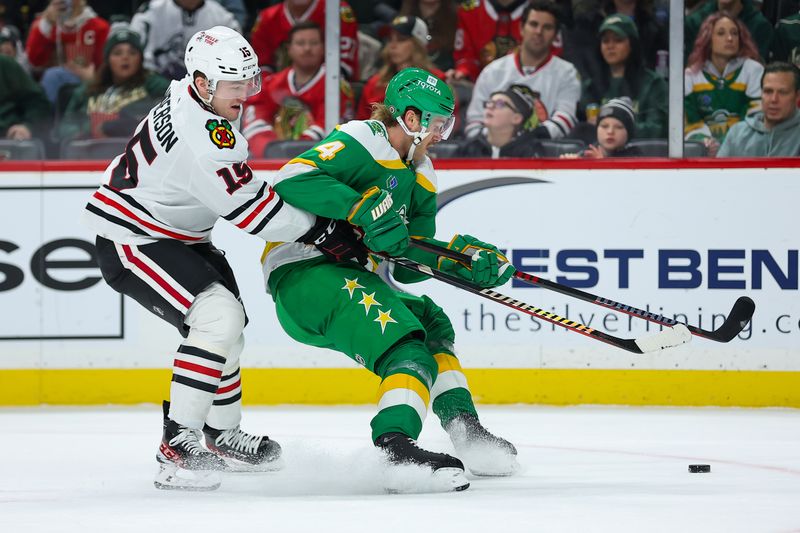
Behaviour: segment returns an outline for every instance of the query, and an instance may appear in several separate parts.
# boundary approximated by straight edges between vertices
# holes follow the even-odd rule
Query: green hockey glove
[[[438,270],[453,274],[484,288],[496,287],[505,284],[513,275],[515,271],[514,267],[509,263],[507,259],[494,245],[483,242],[471,236],[456,234],[446,248],[469,255],[472,259],[469,265],[449,258],[439,257]]]
[[[360,227],[364,233],[363,242],[371,250],[375,252],[384,252],[392,256],[400,255],[409,245],[409,234],[402,217],[394,210],[391,193],[374,186],[362,194],[362,198],[355,203],[347,219],[352,224]]]

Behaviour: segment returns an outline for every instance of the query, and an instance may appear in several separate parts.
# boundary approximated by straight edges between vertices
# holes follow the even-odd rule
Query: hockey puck
[[[691,473],[710,473],[711,469],[710,465],[706,464],[690,464],[687,470]]]

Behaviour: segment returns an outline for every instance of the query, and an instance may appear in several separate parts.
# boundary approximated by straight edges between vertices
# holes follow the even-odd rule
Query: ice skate
[[[385,453],[390,463],[401,468],[395,471],[387,479],[387,491],[392,492],[436,492],[461,491],[469,488],[469,483],[464,474],[464,465],[459,459],[443,453],[432,452],[419,448],[415,440],[399,432],[391,432],[382,435],[376,439],[375,445]],[[402,467],[410,466],[414,470],[419,470],[412,467],[420,467],[433,471],[422,478],[409,470],[403,471]]]
[[[510,442],[494,435],[485,428],[473,414],[462,414],[457,416],[447,424],[446,429],[453,443],[457,454],[464,462],[471,473],[477,476],[511,476],[520,469],[517,460],[517,450]]]
[[[209,491],[217,489],[221,483],[219,471],[226,469],[226,464],[222,459],[204,448],[201,443],[202,435],[200,430],[189,428],[165,417],[163,438],[156,457],[159,464],[159,470],[154,481],[155,488],[169,490]]]
[[[231,472],[256,472],[275,471],[283,468],[283,462],[281,456],[282,451],[280,445],[266,436],[251,435],[241,430],[238,425],[234,428],[226,430],[217,430],[205,424],[203,431],[207,448],[225,462],[227,470]]]

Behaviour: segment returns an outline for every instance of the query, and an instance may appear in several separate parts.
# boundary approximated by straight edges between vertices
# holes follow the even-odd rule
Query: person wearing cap
[[[484,129],[482,133],[462,144],[457,152],[457,157],[475,157],[496,159],[506,157],[542,157],[540,142],[532,131],[539,119],[537,112],[537,95],[525,85],[513,85],[506,90],[494,92],[484,104]]]
[[[639,148],[628,144],[635,135],[636,127],[635,113],[630,98],[626,97],[613,98],[600,108],[597,124],[597,144],[592,144],[581,154],[563,154],[562,158],[575,158],[582,157],[586,158],[637,157],[644,155]]]
[[[590,78],[584,76],[582,96],[579,108],[585,116],[588,105],[601,106],[613,98],[625,96],[630,98],[634,112],[637,116],[636,127],[636,136],[642,138],[663,138],[667,136],[668,113],[668,90],[666,81],[655,72],[644,66],[638,31],[632,19],[624,15],[614,14],[605,19],[599,29],[599,45],[597,49],[597,72]],[[594,127],[597,123],[595,117],[587,116],[587,121],[591,127],[591,137],[594,137]]]
[[[371,116],[373,104],[383,102],[387,84],[396,73],[408,67],[418,67],[430,72],[440,79],[445,80],[445,74],[434,66],[427,52],[427,48],[430,37],[427,26],[421,18],[412,16],[397,16],[390,25],[390,33],[381,53],[383,67],[365,83],[357,106],[356,119],[361,120],[367,119]]]
[[[143,48],[139,34],[123,23],[115,23],[103,49],[103,61],[92,80],[79,86],[72,95],[67,105],[63,118],[58,127],[59,136],[62,141],[81,138],[128,137],[143,117],[158,100],[162,99],[170,81],[156,73],[146,70],[143,66]]]
[[[7,25],[0,28],[0,54],[5,55],[14,59],[30,74],[32,69],[30,63],[27,58],[24,47],[21,42],[19,30],[15,26]]]
[[[325,48],[322,28],[314,21],[308,20],[296,24],[289,33],[287,52],[291,61],[290,66],[274,74],[262,72],[262,91],[249,100],[243,114],[242,133],[246,136],[252,157],[262,157],[266,146],[273,141],[290,140],[320,140],[326,135],[325,114]],[[352,89],[346,80],[340,79],[340,109],[339,116],[342,121],[351,120],[353,113],[354,101]]]

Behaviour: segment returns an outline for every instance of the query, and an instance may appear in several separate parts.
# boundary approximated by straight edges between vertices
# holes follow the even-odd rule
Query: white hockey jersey
[[[573,64],[553,55],[537,68],[521,67],[519,60],[519,52],[514,52],[493,61],[483,69],[477,79],[466,115],[467,123],[465,132],[468,137],[476,136],[483,127],[483,105],[493,92],[504,90],[514,84],[526,85],[533,91],[539,94],[539,99],[546,113],[546,118],[543,122],[552,139],[562,138],[572,130],[577,122],[575,116],[577,104],[581,96],[581,86],[579,74]]]
[[[243,230],[269,241],[294,241],[310,229],[316,217],[283,202],[266,182],[255,178],[247,163],[248,145],[244,136],[228,121],[214,114],[202,101],[191,86],[191,78],[187,76],[179,81],[173,81],[164,100],[153,108],[137,128],[124,153],[114,159],[104,173],[102,186],[96,191],[85,208],[83,219],[98,235],[122,244],[146,244],[161,239],[175,239],[189,244],[208,241],[215,222],[221,217]]]
[[[226,26],[241,33],[241,28],[232,14],[214,0],[206,0],[195,11],[188,11],[182,8],[173,0],[153,0],[131,19],[131,29],[142,35],[142,43],[144,47],[143,59],[145,68],[155,71],[168,78],[179,79],[185,74],[184,57],[186,46],[189,40],[196,32],[216,26]]]

